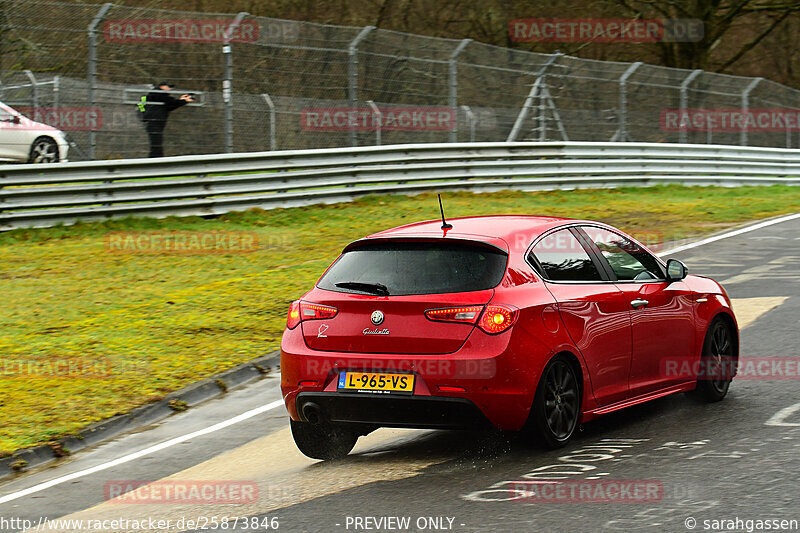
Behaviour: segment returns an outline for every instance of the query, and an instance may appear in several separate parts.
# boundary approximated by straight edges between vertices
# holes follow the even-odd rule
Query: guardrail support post
[[[370,107],[377,118],[376,131],[376,145],[379,146],[381,145],[382,119],[382,113],[376,105],[373,100],[368,100],[367,103]]]
[[[619,125],[617,130],[611,139],[611,142],[619,141],[624,142],[633,141],[627,130],[627,81],[642,64],[642,62],[635,62],[629,66],[627,70],[622,75],[619,80],[619,106],[618,115]]]
[[[742,129],[740,133],[740,146],[747,146],[748,142],[747,116],[749,109],[749,95],[764,78],[759,77],[752,80],[743,91],[741,98],[742,116],[744,117],[744,121]]]
[[[350,102],[351,110],[356,108],[358,99],[358,65],[357,52],[358,46],[362,40],[366,38],[371,31],[376,28],[373,26],[366,26],[360,32],[351,42],[348,48],[348,98]],[[356,131],[351,129],[349,134],[351,146],[357,146],[357,140]]]
[[[691,72],[683,81],[680,86],[680,107],[681,119],[686,115],[688,106],[688,88],[693,80],[703,73],[703,69],[696,69]],[[682,121],[680,128],[679,139],[679,143],[687,143],[687,129]]]
[[[535,99],[538,95],[540,91],[540,87],[544,82],[547,69],[558,60],[562,54],[555,51],[535,74],[537,78],[533,85],[513,126],[511,131],[507,137],[506,142],[511,142],[516,141],[523,124],[529,113]]]
[[[114,4],[105,2],[88,26],[88,40],[89,46],[88,57],[89,101],[90,107],[95,108],[97,104],[96,92],[97,80],[97,27]],[[96,131],[89,131],[89,159],[95,159],[96,155]]]
[[[457,89],[458,85],[457,74],[457,58],[473,39],[463,39],[454,50],[451,54],[448,61],[449,79],[449,105],[456,119],[454,127],[449,134],[449,142],[457,142],[458,127],[457,112],[458,108],[457,97]]]
[[[261,95],[269,108],[270,118],[270,150],[273,151],[276,149],[276,111],[275,106],[269,94],[265,93]]]
[[[233,114],[232,89],[233,67],[232,48],[231,44],[232,34],[242,21],[249,13],[245,12],[239,12],[227,29],[224,35],[224,42],[222,50],[224,61],[225,76],[223,80],[222,87],[225,123],[225,149],[226,153],[232,153],[234,148],[233,143],[234,125]]]

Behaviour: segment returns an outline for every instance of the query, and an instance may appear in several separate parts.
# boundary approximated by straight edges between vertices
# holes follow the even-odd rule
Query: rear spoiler
[[[430,236],[397,236],[395,237],[368,237],[360,239],[349,244],[341,251],[344,253],[362,247],[374,244],[395,242],[410,243],[421,242],[419,243],[460,244],[487,248],[498,251],[508,256],[509,252],[506,242],[501,239],[495,239],[496,242],[488,242],[484,240],[473,239],[468,237],[457,237],[449,236],[445,238]]]

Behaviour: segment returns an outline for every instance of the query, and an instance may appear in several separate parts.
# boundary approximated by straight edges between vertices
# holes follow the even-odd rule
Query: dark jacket
[[[188,103],[186,101],[175,98],[164,92],[151,92],[146,97],[147,103],[143,119],[147,122],[158,122],[165,123],[170,112]]]

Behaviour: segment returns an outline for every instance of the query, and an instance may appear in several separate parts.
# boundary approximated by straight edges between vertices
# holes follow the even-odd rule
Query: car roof
[[[443,231],[441,219],[431,220],[413,223],[381,231],[351,244],[347,249],[369,240],[403,238],[441,238],[485,242],[508,252],[510,246],[517,248],[520,240],[530,243],[532,239],[549,229],[568,223],[586,222],[579,220],[559,217],[520,215],[488,215],[448,219],[447,222],[454,227]]]

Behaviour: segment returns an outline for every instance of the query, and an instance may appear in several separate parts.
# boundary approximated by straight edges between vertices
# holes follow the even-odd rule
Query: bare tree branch
[[[744,46],[731,58],[718,68],[718,72],[723,72],[735,63],[756,46],[792,13],[792,10],[787,10],[779,17],[767,28],[751,42]]]
[[[374,23],[374,27],[380,28],[386,16],[387,12],[392,0],[383,0],[378,11],[378,14]]]

